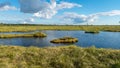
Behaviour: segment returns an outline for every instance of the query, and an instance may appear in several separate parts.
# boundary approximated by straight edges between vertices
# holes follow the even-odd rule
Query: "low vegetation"
[[[56,39],[49,41],[52,43],[74,43],[78,42],[78,39],[76,38],[68,37],[64,37],[62,38]]]
[[[0,34],[0,38],[12,38],[25,37],[46,37],[47,35],[43,33],[39,32],[31,34]]]
[[[77,26],[73,25],[32,25],[34,24],[30,25],[14,25],[10,24],[12,25],[0,25],[0,32],[25,32],[39,30],[76,30],[91,31],[105,31],[116,32],[120,32],[120,25],[110,25],[112,26],[108,25],[110,26],[100,25],[93,25],[95,26],[89,25],[84,26],[86,25],[75,25]]]
[[[120,68],[120,50],[107,49],[99,48],[101,49],[94,48],[96,47],[83,48],[75,46],[68,46],[52,47],[43,48],[33,47],[28,47],[12,46],[5,46],[1,45],[0,48],[0,67],[3,68]]]
[[[85,33],[97,34],[100,32],[98,31],[85,31]]]

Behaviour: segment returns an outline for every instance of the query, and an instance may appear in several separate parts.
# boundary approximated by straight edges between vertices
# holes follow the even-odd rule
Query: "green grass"
[[[46,37],[47,35],[43,33],[39,32],[35,33],[29,34],[0,34],[0,38],[11,38],[24,37]]]
[[[75,46],[68,46],[52,47],[41,48],[35,47],[28,47],[12,46],[5,46],[1,45],[0,48],[0,68],[120,68],[120,50],[106,49],[101,49],[103,48],[98,49],[94,47],[84,48],[79,47]]]
[[[25,32],[37,30],[77,30],[90,31],[105,31],[116,32],[120,32],[120,26],[119,25],[113,26],[115,25],[107,26],[88,26],[80,25],[82,26],[77,25],[79,26],[69,25],[70,26],[64,25],[0,25],[0,32]]]

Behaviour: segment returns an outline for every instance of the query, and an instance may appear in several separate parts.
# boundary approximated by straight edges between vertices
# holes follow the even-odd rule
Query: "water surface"
[[[74,44],[82,47],[86,47],[95,46],[98,48],[109,48],[120,49],[120,32],[101,32],[98,34],[94,34],[84,33],[84,31],[41,31],[47,34],[48,36],[44,38],[16,38],[4,39],[0,39],[0,44],[9,45],[14,45],[27,46],[25,47],[30,46],[36,46],[40,47],[53,46],[60,46],[69,45],[73,45],[71,44],[56,44],[50,43],[50,39],[51,40],[62,37],[66,36],[70,36],[73,37],[78,38],[79,42],[78,42]],[[21,32],[11,32],[11,34],[18,34]],[[32,31],[31,33],[33,33]],[[8,32],[7,34],[9,34]]]

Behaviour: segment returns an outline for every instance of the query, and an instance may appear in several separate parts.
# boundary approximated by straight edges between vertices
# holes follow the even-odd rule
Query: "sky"
[[[88,24],[93,25],[120,25],[120,0],[0,0],[0,22],[3,23],[7,23],[12,24],[10,23],[21,24],[49,24],[72,25],[84,25]]]

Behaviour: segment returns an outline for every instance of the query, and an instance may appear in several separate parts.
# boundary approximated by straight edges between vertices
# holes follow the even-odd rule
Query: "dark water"
[[[28,46],[36,46],[40,47],[53,46],[59,46],[63,45],[61,46],[68,45],[72,45],[70,44],[56,44],[50,43],[50,40],[66,36],[71,36],[79,39],[79,42],[78,42],[74,44],[82,47],[86,47],[95,46],[98,48],[109,48],[120,49],[120,32],[101,32],[98,34],[94,34],[84,33],[84,31],[41,31],[47,34],[48,36],[45,38],[18,38],[4,39],[0,39],[0,44],[9,45],[13,45]],[[18,33],[17,34],[21,32],[13,32],[10,34],[14,34]],[[8,34],[7,32],[6,34]]]

